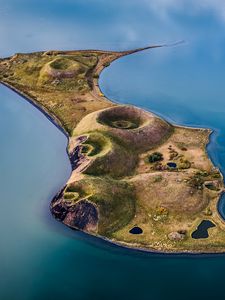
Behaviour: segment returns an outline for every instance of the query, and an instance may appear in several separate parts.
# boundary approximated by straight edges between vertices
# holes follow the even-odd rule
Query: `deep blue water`
[[[112,246],[72,231],[54,220],[51,216],[48,208],[51,198],[67,180],[71,170],[66,152],[67,138],[36,109],[20,97],[4,87],[0,87],[0,235],[0,300],[67,299],[85,300],[94,299],[141,299],[145,300],[184,299],[224,299],[225,256],[193,257],[185,257],[159,256],[127,250]],[[123,50],[158,43],[171,42],[184,39],[186,43],[179,47],[157,49],[132,55],[115,62],[104,71],[100,79],[100,85],[104,93],[110,98],[121,103],[129,103],[151,110],[175,123],[193,126],[209,127],[215,130],[208,148],[211,157],[216,165],[225,173],[225,87],[224,83],[225,71],[224,33],[225,29],[225,5],[222,1],[134,0],[94,0],[81,1],[65,0],[38,1],[30,0],[0,0],[0,56],[6,56],[18,52],[26,52],[47,49],[76,49],[95,48]],[[221,202],[221,208],[225,216],[225,208]]]

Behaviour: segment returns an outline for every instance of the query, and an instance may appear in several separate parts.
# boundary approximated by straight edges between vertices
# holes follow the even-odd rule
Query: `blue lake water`
[[[0,238],[0,300],[67,299],[85,300],[94,299],[141,299],[145,300],[184,299],[224,299],[225,256],[184,257],[160,256],[126,250],[95,240],[66,228],[52,218],[48,209],[51,198],[68,179],[71,169],[66,152],[67,138],[36,109],[13,92],[4,87],[0,87]],[[100,81],[101,90],[111,99],[121,103],[130,103],[153,111],[174,123],[193,126],[208,127],[214,130],[208,150],[215,164],[225,173],[225,88],[224,81],[225,75],[224,4],[220,1],[179,1],[145,0],[103,1],[59,0],[45,1],[11,0],[7,1],[0,0],[0,56],[6,56],[18,52],[26,52],[47,49],[66,49],[95,48],[120,50],[145,46],[149,44],[171,42],[184,39],[186,43],[179,47],[157,49],[122,58],[103,71]],[[225,213],[225,208],[221,202],[221,210]]]

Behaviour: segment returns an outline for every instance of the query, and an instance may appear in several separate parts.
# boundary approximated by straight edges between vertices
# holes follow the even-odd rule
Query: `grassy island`
[[[212,253],[225,252],[225,223],[219,214],[217,208],[218,201],[224,190],[223,178],[221,173],[212,163],[208,157],[206,149],[211,131],[207,129],[191,128],[172,125],[152,113],[133,106],[115,104],[104,96],[97,85],[100,72],[113,61],[125,55],[160,46],[153,46],[124,52],[87,50],[77,51],[56,51],[36,52],[27,54],[19,53],[11,57],[0,59],[0,82],[12,89],[38,107],[56,124],[63,129],[69,138],[68,151],[72,167],[71,176],[66,185],[52,200],[50,207],[55,218],[68,226],[108,240],[119,245],[151,251],[168,252]]]

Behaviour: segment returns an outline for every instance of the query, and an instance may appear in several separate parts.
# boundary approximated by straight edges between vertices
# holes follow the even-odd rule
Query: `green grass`
[[[118,120],[110,122],[111,126],[116,128],[123,129],[133,129],[138,127],[139,126],[135,123],[131,121],[125,120]]]
[[[191,166],[191,162],[185,159],[181,158],[179,162],[178,163],[178,169],[189,169]]]
[[[125,181],[119,181],[115,180],[105,177],[94,177],[85,175],[85,178],[77,182],[76,181],[76,185],[71,185],[67,191],[79,191],[80,198],[87,197],[89,201],[97,204],[100,214],[100,218],[98,226],[98,233],[105,236],[110,237],[112,233],[118,230],[123,227],[131,221],[134,216],[135,212],[135,195],[134,191],[133,186]]]
[[[54,69],[61,70],[65,70],[72,66],[73,61],[71,59],[63,58],[59,58],[57,59],[56,59],[49,63],[50,66]]]
[[[149,163],[153,163],[158,162],[163,160],[163,156],[162,153],[158,152],[154,152],[148,156],[148,161]]]
[[[67,203],[67,201],[71,201],[73,202],[79,199],[80,198],[80,194],[76,192],[65,192],[64,195],[64,201],[65,199]]]
[[[88,138],[83,144],[86,153],[82,153],[93,159],[92,163],[85,169],[84,173],[89,175],[98,176],[107,175],[113,178],[117,178],[130,175],[133,171],[136,165],[137,161],[137,156],[134,152],[120,144],[119,144],[117,139],[105,133],[99,131],[95,131],[88,134]]]
[[[104,153],[105,153],[111,149],[111,140],[106,136],[103,134],[97,131],[96,132],[92,132],[88,134],[88,138],[82,144],[82,152],[88,156],[104,155]]]
[[[113,110],[111,111],[106,111],[105,113],[98,117],[97,121],[102,124],[107,125],[111,127],[122,129],[134,129],[139,127],[140,123],[140,121],[138,117],[132,117],[130,116],[126,117],[118,115],[117,116],[117,111],[113,111]]]
[[[92,74],[101,54],[91,53],[85,53],[77,51],[70,55],[64,55],[60,54],[56,51],[45,52],[25,54],[19,54],[10,59],[0,60],[0,80],[11,85],[31,98],[38,104],[46,109],[50,115],[56,116],[66,131],[70,134],[76,125],[82,117],[90,112],[111,106],[104,100],[100,101],[87,96],[92,89],[91,82]],[[76,76],[69,78],[52,78],[46,71],[46,66],[59,71],[68,70],[71,68],[76,68]]]

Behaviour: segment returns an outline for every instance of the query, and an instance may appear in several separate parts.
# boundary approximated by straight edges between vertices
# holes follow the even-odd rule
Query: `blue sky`
[[[168,42],[183,39],[188,43],[207,46],[212,48],[214,57],[218,59],[221,54],[220,50],[224,43],[225,15],[225,2],[217,0],[201,0],[197,1],[189,0],[125,0],[121,1],[115,0],[88,0],[84,1],[78,0],[52,0],[48,1],[14,0],[5,1],[0,0],[0,55],[6,55],[17,51],[29,51],[39,49],[59,48],[63,49],[96,47],[101,48],[116,48],[123,49],[130,47],[142,46],[149,43]]]

